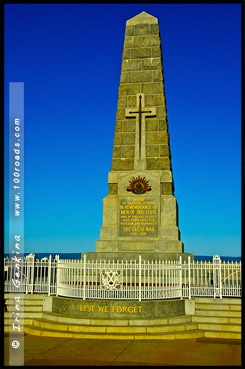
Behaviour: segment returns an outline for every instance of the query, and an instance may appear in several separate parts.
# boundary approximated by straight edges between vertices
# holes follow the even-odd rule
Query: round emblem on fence
[[[103,270],[101,274],[102,278],[102,286],[107,289],[110,290],[118,290],[122,288],[122,272],[121,270],[113,269],[109,269],[107,270]]]

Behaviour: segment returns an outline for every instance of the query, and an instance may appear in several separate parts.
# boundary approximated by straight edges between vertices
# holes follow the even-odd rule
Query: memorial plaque
[[[151,236],[155,237],[158,236],[158,202],[153,198],[121,198],[119,208],[119,235],[120,237]]]

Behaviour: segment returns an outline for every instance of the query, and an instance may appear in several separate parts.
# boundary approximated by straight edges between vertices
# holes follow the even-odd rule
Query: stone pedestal
[[[55,314],[61,314],[66,317],[73,317],[91,319],[96,324],[95,319],[112,319],[119,323],[121,320],[144,319],[157,319],[176,316],[183,316],[185,313],[185,300],[176,299],[163,301],[134,301],[120,300],[122,301],[114,300],[84,300],[68,298],[65,299],[61,297],[51,296],[44,299],[44,312],[51,312]]]
[[[177,203],[174,195],[161,195],[161,186],[168,175],[171,179],[171,171],[138,171],[136,177],[145,178],[151,187],[151,191],[140,195],[127,192],[127,187],[133,176],[132,173],[125,172],[109,173],[109,184],[113,181],[117,185],[118,191],[116,195],[109,194],[103,201],[103,225],[101,229],[100,240],[96,242],[96,252],[152,252],[183,253],[183,245],[180,239],[180,233],[178,227],[178,220]]]

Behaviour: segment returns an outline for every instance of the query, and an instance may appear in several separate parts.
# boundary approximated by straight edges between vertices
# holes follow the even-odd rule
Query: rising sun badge
[[[144,176],[143,178],[139,176],[137,177],[139,178],[132,177],[134,178],[130,181],[128,186],[127,189],[128,192],[131,192],[135,194],[142,194],[148,191],[150,191],[152,190],[150,184],[149,186],[149,181],[146,180]]]

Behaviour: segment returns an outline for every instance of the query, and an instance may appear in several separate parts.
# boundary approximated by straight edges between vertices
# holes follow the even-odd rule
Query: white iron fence
[[[4,261],[4,278],[5,276],[4,291],[7,292],[30,293],[41,293],[51,295],[56,295],[57,291],[57,266],[58,256],[52,261],[51,255],[47,258],[40,260],[35,260],[35,254],[31,254],[24,258],[18,258],[16,257],[11,259],[5,258]]]
[[[58,295],[81,298],[85,299],[89,298],[96,299],[121,299],[130,300],[159,299],[174,298],[181,297],[181,265],[175,262],[173,263],[160,261],[142,262],[140,256],[138,260],[122,261],[86,261],[86,256],[83,260],[60,260],[58,266],[57,291]]]
[[[195,296],[220,297],[241,297],[241,262],[222,262],[219,256],[214,256],[212,262],[192,262],[189,256],[188,262],[183,263],[181,258],[177,261],[142,261],[141,256],[136,260],[98,261],[86,260],[86,254],[82,260],[62,260],[57,255],[53,261],[51,257],[40,260],[35,260],[35,254],[31,254],[24,259],[4,259],[5,283],[5,292],[42,293],[53,295],[86,299],[150,300],[155,299],[190,298]]]

